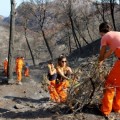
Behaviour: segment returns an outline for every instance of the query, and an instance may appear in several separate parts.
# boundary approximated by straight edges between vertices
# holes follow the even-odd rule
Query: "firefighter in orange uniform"
[[[57,73],[55,68],[52,62],[51,61],[48,65],[48,70],[49,68],[48,72],[48,76],[49,84],[48,88],[50,95],[50,99],[55,102],[60,102],[60,99],[58,94],[56,90],[56,85]]]
[[[6,77],[7,76],[8,68],[8,59],[6,58],[3,63],[4,67],[4,71]]]
[[[101,66],[104,60],[109,57],[113,52],[118,59],[115,63],[107,78],[105,82],[105,90],[104,95],[102,100],[102,104],[100,109],[102,113],[106,116],[108,116],[113,109],[116,112],[120,113],[120,32],[115,31],[111,31],[111,26],[106,22],[104,22],[100,24],[99,29],[100,35],[102,36],[101,43],[101,48],[99,58],[99,66]],[[109,49],[107,48],[108,46],[109,48]]]
[[[16,62],[16,66],[17,78],[17,84],[21,85],[22,83],[21,84],[22,76],[22,71],[24,64],[23,57],[19,57]]]
[[[67,99],[67,95],[68,87],[70,86],[69,81],[70,77],[69,79],[70,74],[72,74],[72,70],[71,69],[67,64],[67,60],[66,56],[62,55],[58,58],[58,63],[56,68],[57,72],[57,77],[56,90],[60,98],[60,102],[65,102]]]
[[[24,75],[25,77],[29,77],[30,73],[29,64],[27,62],[25,65],[24,71]]]

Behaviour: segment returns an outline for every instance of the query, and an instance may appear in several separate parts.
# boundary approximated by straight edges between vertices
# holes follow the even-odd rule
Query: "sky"
[[[11,8],[10,1],[12,0],[0,0],[0,15],[5,16],[3,17],[8,17],[10,14],[10,6]],[[15,0],[16,4],[16,7],[20,5],[20,3],[24,2],[22,1],[28,1],[26,0]],[[52,1],[54,0],[50,0],[48,1]]]
[[[10,6],[11,8],[10,3],[11,0],[0,0],[0,15],[5,16],[3,17],[8,17],[10,14]],[[16,7],[19,6],[20,3],[24,1],[22,0],[15,0],[16,2]]]
[[[10,3],[11,0],[0,0],[0,15],[5,16],[3,17],[8,17],[10,14],[10,6],[11,8]],[[16,2],[16,7],[20,5],[20,3],[21,3],[26,0],[15,0]],[[51,1],[52,1],[53,0],[51,0]],[[119,0],[117,0],[117,1],[118,1]]]

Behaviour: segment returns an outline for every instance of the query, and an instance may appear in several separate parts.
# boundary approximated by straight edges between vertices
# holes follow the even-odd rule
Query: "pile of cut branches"
[[[87,63],[84,67],[86,67],[86,69],[84,70],[80,68],[78,68],[78,70],[74,73],[77,78],[80,78],[75,82],[71,83],[71,85],[68,92],[68,98],[65,104],[67,105],[70,110],[72,110],[73,113],[75,113],[79,111],[82,111],[83,107],[94,103],[97,104],[98,100],[99,102],[100,100],[104,86],[103,86],[105,81],[106,75],[107,77],[108,71],[109,69],[105,66],[103,64],[103,66],[99,68],[97,62],[91,62]],[[78,71],[82,70],[81,71],[81,72]]]
[[[105,80],[110,68],[107,66],[103,65],[103,66],[99,68],[98,65],[99,64],[95,61],[91,62],[86,62],[86,64],[84,64],[84,66],[77,67],[77,68],[73,70],[73,74],[70,81],[70,86],[68,90],[68,97],[66,102],[64,103],[60,103],[55,105],[53,109],[57,108],[57,109],[59,112],[60,113],[64,111],[67,113],[70,111],[75,114],[76,113],[79,111],[80,113],[84,107],[89,105],[92,104],[98,104],[102,96],[102,93],[104,88],[103,84],[104,85]],[[45,81],[48,81],[46,77],[44,75],[44,83],[43,88],[47,89],[48,84],[49,83]],[[64,109],[66,110],[63,110]]]

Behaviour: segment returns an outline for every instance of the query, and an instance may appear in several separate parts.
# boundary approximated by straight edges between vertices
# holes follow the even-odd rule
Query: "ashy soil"
[[[14,75],[14,80],[8,84],[2,83],[1,81],[0,88],[0,120],[9,120],[13,119],[18,120],[103,120],[107,119],[103,116],[101,114],[99,110],[96,106],[89,106],[86,108],[80,113],[79,112],[75,115],[74,115],[71,113],[66,113],[67,109],[63,109],[63,110],[58,108],[61,104],[58,105],[49,100],[49,93],[43,89],[41,82],[42,77],[45,73],[46,72],[46,68],[45,66],[41,67],[37,66],[35,67],[31,67],[30,73],[31,73],[30,77],[26,78],[27,77],[23,77],[22,82],[23,83],[22,85],[18,85],[15,83],[16,79],[16,75]],[[120,114],[115,114],[117,113],[112,112],[109,117],[109,120],[120,120]],[[1,67],[0,80],[3,81],[7,79],[3,74],[2,71],[3,71]]]

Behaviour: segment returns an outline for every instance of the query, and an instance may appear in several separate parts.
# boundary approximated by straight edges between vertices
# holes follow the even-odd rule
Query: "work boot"
[[[120,113],[120,110],[116,110],[113,112]]]
[[[108,116],[110,116],[105,114],[101,111],[101,108],[102,104],[99,104],[98,107],[98,109],[100,113],[105,119],[106,120],[110,119],[109,118]]]
[[[16,85],[22,85],[22,82],[20,81],[16,83],[18,84]]]

